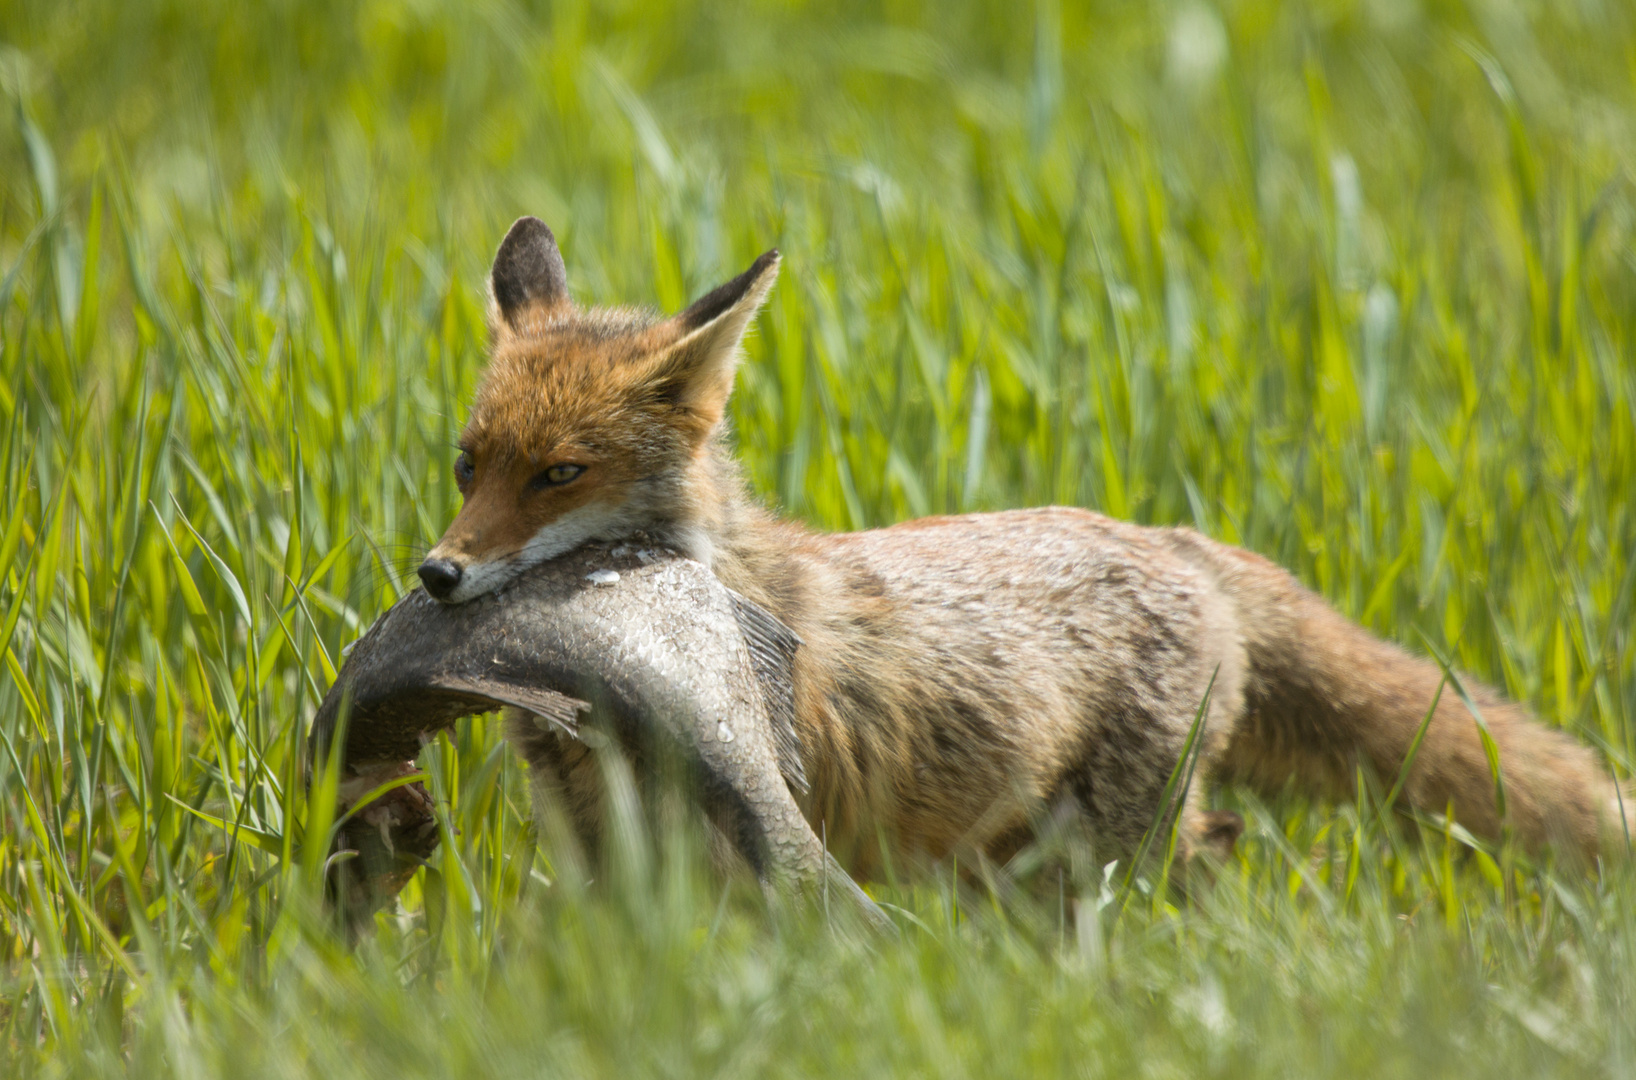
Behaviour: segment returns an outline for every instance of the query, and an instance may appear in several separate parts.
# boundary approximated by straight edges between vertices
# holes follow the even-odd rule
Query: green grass
[[[737,439],[761,494],[819,528],[859,528],[926,513],[1064,502],[1148,522],[1183,522],[1272,556],[1379,633],[1452,657],[1630,768],[1636,738],[1636,11],[1613,0],[1013,4],[967,0],[869,5],[480,3],[0,0],[0,1029],[0,1072],[23,1076],[814,1075],[1629,1075],[1636,1067],[1636,875],[1625,862],[1594,878],[1472,848],[1447,822],[1382,823],[1377,795],[1340,808],[1226,793],[1251,828],[1215,888],[1181,907],[1094,870],[1003,900],[943,878],[879,887],[905,913],[903,940],[865,948],[810,916],[779,921],[702,871],[684,832],[630,844],[617,882],[577,893],[536,846],[520,771],[490,722],[470,723],[423,756],[456,834],[363,947],[350,951],[312,911],[326,812],[297,779],[305,727],[345,643],[393,600],[455,507],[450,448],[482,358],[483,272],[509,221],[536,212],[557,230],[579,298],[678,307],[776,244],[786,269],[751,342],[735,404]]]

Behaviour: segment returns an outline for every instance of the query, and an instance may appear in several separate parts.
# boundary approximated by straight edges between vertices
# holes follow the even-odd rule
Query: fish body
[[[703,565],[669,551],[626,543],[615,546],[593,544],[527,570],[502,588],[463,605],[441,604],[415,589],[384,614],[355,645],[314,719],[313,752],[318,761],[340,737],[343,802],[359,798],[381,781],[402,774],[423,743],[464,716],[507,707],[515,740],[575,744],[590,730],[611,736],[634,758],[678,764],[693,783],[706,813],[761,880],[771,885],[840,888],[878,919],[878,910],[834,865],[794,799],[807,786],[791,719],[791,661],[800,644],[780,623],[721,584]],[[343,831],[343,845],[357,852],[365,873],[350,887],[372,906],[384,901],[436,844],[429,803],[420,803],[411,786],[387,793],[380,806],[365,807]]]

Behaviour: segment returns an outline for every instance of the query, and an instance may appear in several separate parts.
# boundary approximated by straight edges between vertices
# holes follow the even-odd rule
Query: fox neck
[[[713,439],[685,469],[660,483],[665,490],[643,514],[642,530],[656,540],[719,572],[737,562],[735,555],[747,529],[770,516],[750,495],[743,479],[741,467],[720,437]]]
[[[724,439],[717,439],[691,466],[673,511],[651,530],[656,539],[705,564],[722,583],[782,617],[791,591],[779,584],[791,579],[794,553],[806,531],[797,524],[778,518],[754,497]]]

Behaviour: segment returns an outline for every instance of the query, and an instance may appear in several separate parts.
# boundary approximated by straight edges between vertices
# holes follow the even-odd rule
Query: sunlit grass
[[[534,212],[557,230],[578,297],[676,308],[777,245],[786,261],[738,386],[735,433],[758,492],[819,528],[862,528],[915,515],[1063,501],[1146,522],[1185,523],[1274,557],[1376,632],[1450,657],[1629,767],[1636,758],[1636,82],[1636,14],[1615,3],[1038,4],[712,5],[696,13],[647,5],[37,3],[0,3],[0,566],[0,1047],[7,1073],[174,1076],[1017,1074],[1267,1075],[1628,1074],[1636,1064],[1636,876],[1622,864],[1595,878],[1472,847],[1456,824],[1383,821],[1383,794],[1362,777],[1356,806],[1221,795],[1251,820],[1239,857],[1185,905],[1093,865],[993,893],[946,874],[876,887],[900,912],[903,940],[865,945],[811,913],[776,913],[704,869],[688,832],[641,831],[615,878],[582,892],[536,843],[521,774],[491,721],[469,723],[422,756],[450,827],[438,860],[354,951],[313,908],[329,813],[298,772],[306,725],[348,642],[394,599],[455,506],[450,448],[482,356],[484,268],[510,220]]]

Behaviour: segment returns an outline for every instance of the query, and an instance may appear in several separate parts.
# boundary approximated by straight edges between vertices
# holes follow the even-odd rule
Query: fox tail
[[[1636,804],[1629,787],[1612,780],[1588,747],[1533,718],[1527,710],[1486,686],[1445,674],[1442,668],[1378,638],[1341,615],[1279,567],[1251,553],[1214,544],[1211,561],[1240,611],[1247,659],[1244,717],[1227,744],[1219,767],[1222,777],[1275,793],[1293,776],[1313,793],[1345,798],[1356,790],[1355,768],[1362,764],[1388,785],[1395,785],[1412,753],[1412,763],[1397,795],[1398,806],[1431,812],[1453,809],[1456,820],[1474,834],[1494,841],[1506,825],[1526,849],[1571,849],[1588,859],[1629,851],[1636,828]],[[1497,769],[1491,765],[1484,730],[1497,751]]]

